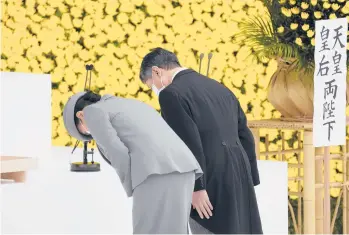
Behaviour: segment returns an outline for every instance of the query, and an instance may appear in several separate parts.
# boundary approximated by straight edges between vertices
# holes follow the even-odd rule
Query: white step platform
[[[29,172],[25,183],[9,184],[2,184],[1,209],[2,234],[80,234],[132,234],[132,199],[127,198],[114,169],[109,166],[96,152],[95,160],[101,163],[101,172],[84,173],[70,172],[70,160],[81,161],[82,155],[82,149],[77,149],[72,157],[71,148],[59,147],[53,147],[51,156],[38,159],[37,169]],[[263,228],[265,234],[288,234],[287,173],[287,166],[286,162],[258,161],[261,181],[261,185],[256,187],[256,191]]]

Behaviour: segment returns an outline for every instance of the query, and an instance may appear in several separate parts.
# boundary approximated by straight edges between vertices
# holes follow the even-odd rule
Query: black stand
[[[75,162],[71,163],[71,171],[76,172],[93,172],[100,171],[100,163],[94,162],[93,158],[94,150],[92,147],[90,152],[89,150],[88,152],[88,143],[90,142],[84,142],[83,157],[83,162]],[[88,154],[92,154],[92,161],[90,162],[88,162]]]

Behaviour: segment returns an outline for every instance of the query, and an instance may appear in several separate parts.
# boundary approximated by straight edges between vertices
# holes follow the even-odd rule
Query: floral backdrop
[[[63,105],[71,95],[83,89],[86,73],[84,64],[93,64],[95,68],[92,83],[93,89],[101,94],[109,93],[124,97],[137,99],[147,103],[159,110],[158,98],[145,86],[139,81],[139,69],[142,58],[150,49],[160,46],[176,53],[182,65],[198,70],[198,58],[200,53],[205,53],[202,69],[206,74],[207,56],[209,52],[213,53],[209,76],[225,85],[236,94],[249,119],[273,118],[280,115],[266,99],[266,88],[270,78],[276,69],[276,62],[272,60],[258,63],[247,56],[250,50],[234,38],[239,29],[239,23],[248,16],[265,14],[265,9],[261,1],[249,0],[102,0],[95,1],[90,0],[2,0],[1,35],[1,71],[10,71],[34,73],[51,73],[52,85],[52,143],[57,146],[70,146],[75,142],[67,133],[64,127],[62,116]],[[341,181],[341,161],[332,161],[331,172],[331,181]],[[268,130],[271,140],[270,150],[277,150],[281,133],[275,130]],[[288,141],[288,147],[296,146],[296,139],[293,132],[286,132],[285,136]],[[297,186],[296,182],[289,182],[290,190],[296,191]],[[289,163],[296,162],[296,157],[288,156]],[[332,189],[332,195],[337,197],[339,189]],[[293,14],[292,10],[283,9],[284,14]],[[289,175],[294,176],[298,171],[290,169]],[[264,144],[260,143],[261,151],[265,150]],[[262,130],[262,135],[266,134],[267,130]]]

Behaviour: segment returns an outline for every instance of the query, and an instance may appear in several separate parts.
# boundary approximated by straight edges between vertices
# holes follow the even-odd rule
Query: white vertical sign
[[[314,57],[315,61],[314,82],[314,106],[313,129],[313,143],[315,147],[341,145],[345,145],[346,131],[346,95],[347,57],[347,39],[348,23],[347,18],[342,18],[338,19],[315,21],[315,52]]]

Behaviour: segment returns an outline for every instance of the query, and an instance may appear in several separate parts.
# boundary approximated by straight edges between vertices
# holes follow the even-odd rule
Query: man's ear
[[[155,75],[160,76],[160,71],[158,67],[156,66],[152,66],[152,75]]]

